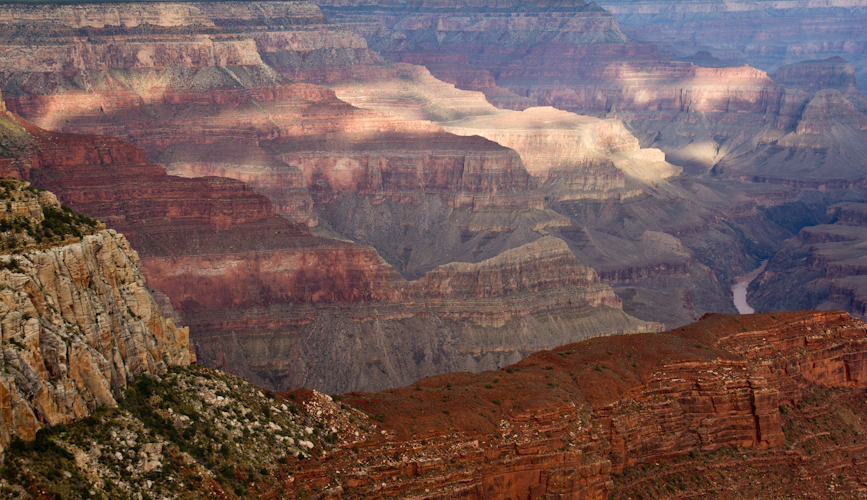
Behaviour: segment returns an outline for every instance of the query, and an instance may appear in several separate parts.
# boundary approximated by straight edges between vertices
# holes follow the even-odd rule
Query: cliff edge
[[[87,416],[99,406],[116,406],[116,396],[141,375],[161,375],[172,365],[186,365],[195,360],[189,349],[188,330],[162,317],[137,266],[138,256],[123,236],[93,220],[75,213],[58,202],[54,195],[23,182],[0,179],[0,350],[0,451],[16,438],[32,441],[39,429],[67,423]]]

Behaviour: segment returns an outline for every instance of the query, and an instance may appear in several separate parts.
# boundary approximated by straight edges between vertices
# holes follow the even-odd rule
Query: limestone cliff
[[[4,230],[5,247],[0,274],[0,319],[4,375],[0,381],[0,450],[16,438],[31,440],[40,428],[69,423],[87,416],[99,406],[116,404],[116,398],[129,384],[142,375],[161,375],[172,365],[186,365],[195,360],[190,350],[188,330],[163,317],[147,290],[138,267],[138,256],[123,236],[112,230],[97,230],[83,236],[74,225],[59,226],[56,221],[71,217],[49,193],[31,194],[31,213],[14,217],[15,225]],[[25,228],[36,237],[31,245],[12,244],[8,234],[24,230],[24,220],[33,220],[38,229]],[[43,232],[56,236],[65,231],[78,233],[53,246]],[[14,191],[6,207],[20,205],[28,192]],[[8,191],[9,185],[22,185],[16,181],[3,181]]]

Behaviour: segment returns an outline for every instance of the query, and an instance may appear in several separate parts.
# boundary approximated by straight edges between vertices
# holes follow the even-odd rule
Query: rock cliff
[[[342,401],[359,407],[380,422],[378,431],[353,448],[334,453],[316,463],[296,460],[292,466],[311,480],[290,485],[288,495],[327,491],[338,497],[374,495],[421,498],[460,498],[573,497],[605,499],[638,496],[664,499],[676,494],[726,494],[728,481],[755,491],[784,492],[797,484],[819,498],[831,498],[842,491],[857,491],[864,438],[859,422],[866,410],[860,399],[865,387],[865,324],[839,311],[806,312],[744,316],[712,315],[695,324],[660,334],[596,339],[535,354],[521,362],[495,372],[447,375],[424,379],[411,386],[374,394],[347,394]],[[744,470],[744,464],[761,472],[757,475]],[[838,464],[837,454],[848,457]]]
[[[187,327],[178,326],[164,317],[148,292],[138,266],[138,256],[123,236],[112,230],[98,230],[62,207],[51,193],[16,188],[27,185],[17,181],[4,180],[6,214],[2,223],[4,246],[0,276],[0,294],[4,377],[0,381],[0,451],[16,439],[32,440],[39,429],[68,423],[86,417],[100,406],[115,406],[117,397],[136,379],[144,375],[162,376],[169,366],[182,366],[196,360],[190,349]],[[34,236],[29,243],[14,236],[25,230]]]

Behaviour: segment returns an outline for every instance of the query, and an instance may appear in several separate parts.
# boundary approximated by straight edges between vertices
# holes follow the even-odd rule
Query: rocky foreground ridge
[[[4,374],[0,381],[0,449],[6,448],[14,439],[32,440],[39,429],[68,423],[86,417],[100,406],[115,406],[117,397],[136,379],[144,375],[158,376],[165,373],[169,366],[186,365],[195,360],[190,351],[188,330],[163,317],[147,289],[138,267],[138,256],[123,236],[62,206],[52,194],[16,180],[2,180],[0,196],[3,249],[0,259],[0,322],[3,356],[0,360]]]
[[[705,495],[726,499],[749,497],[860,498],[865,464],[867,406],[862,398],[867,387],[867,325],[839,311],[806,311],[743,316],[709,315],[698,322],[670,332],[594,339],[541,352],[500,370],[476,374],[458,373],[428,378],[401,389],[329,397],[307,391],[264,393],[237,379],[202,368],[175,369],[161,382],[137,382],[126,394],[119,410],[99,414],[86,426],[58,427],[31,445],[19,443],[6,454],[0,486],[13,498],[56,493],[68,498],[156,495],[172,498],[360,498],[488,499],[507,498],[677,498]]]

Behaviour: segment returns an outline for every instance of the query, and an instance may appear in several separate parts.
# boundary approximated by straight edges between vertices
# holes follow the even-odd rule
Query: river
[[[740,314],[751,314],[756,311],[747,303],[747,289],[749,285],[765,268],[768,261],[766,260],[761,262],[761,265],[757,268],[746,274],[735,278],[736,282],[732,287],[732,290],[734,298],[734,304]]]

